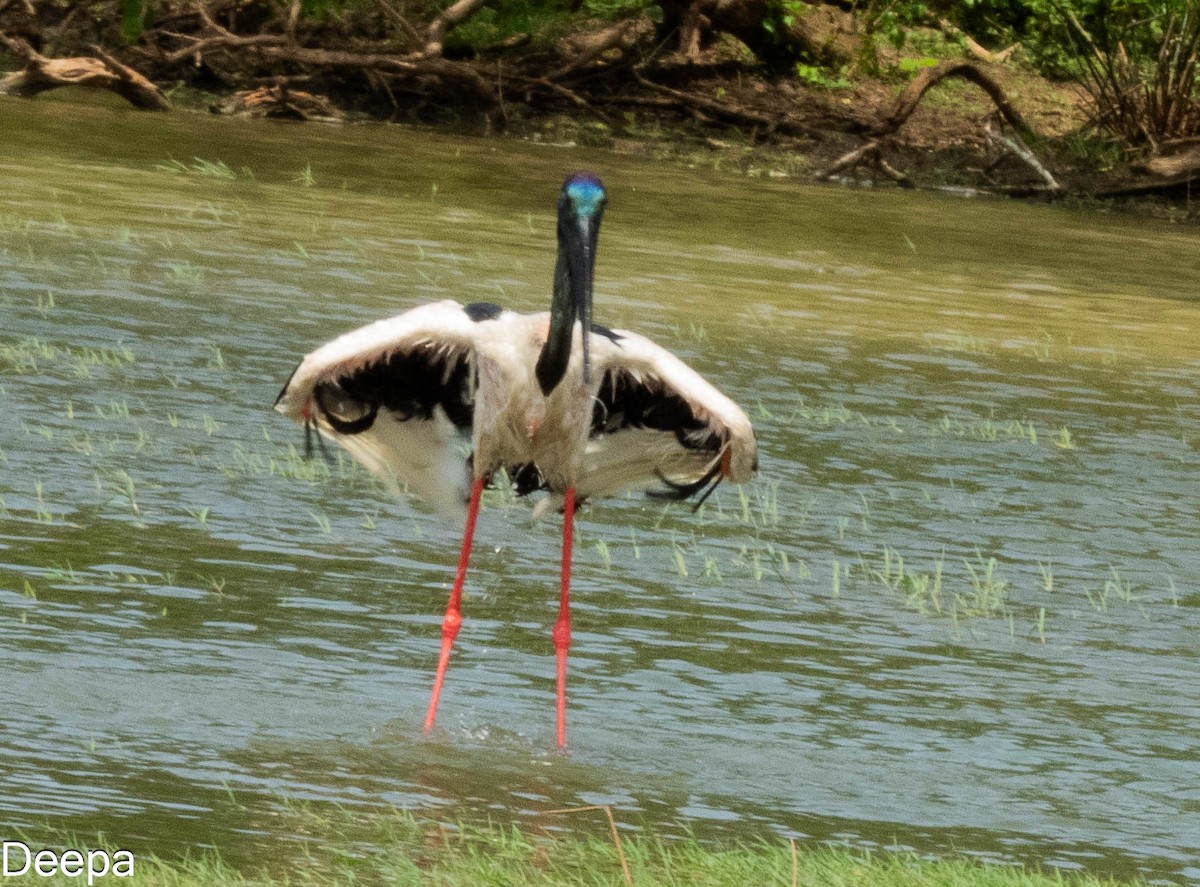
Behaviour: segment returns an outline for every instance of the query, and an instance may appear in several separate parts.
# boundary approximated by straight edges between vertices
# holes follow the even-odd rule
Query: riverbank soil
[[[1195,144],[1126,145],[1095,125],[1096,100],[1083,82],[1047,77],[1020,45],[990,51],[947,20],[909,25],[900,39],[882,39],[868,19],[835,6],[743,0],[693,0],[655,4],[591,2],[508,4],[495,0],[460,0],[448,6],[385,0],[215,0],[206,2],[0,0],[0,91],[31,97],[62,85],[110,89],[144,110],[188,109],[313,121],[384,120],[548,141],[582,143],[759,174],[859,183],[1130,203],[1173,218],[1193,218],[1192,181],[1200,166],[1187,160]]]

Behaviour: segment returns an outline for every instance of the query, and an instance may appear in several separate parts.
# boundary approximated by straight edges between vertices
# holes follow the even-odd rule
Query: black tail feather
[[[541,490],[546,490],[550,487],[534,463],[525,463],[519,465],[509,466],[507,472],[518,496],[525,496]]]
[[[319,432],[314,421],[310,420],[304,423],[305,438],[304,455],[305,459],[311,459],[313,456],[313,446],[312,441],[315,436],[317,443],[317,447],[323,460],[328,464],[332,464],[333,460],[332,456],[326,446],[323,437]]]
[[[693,511],[697,511],[717,487],[723,478],[721,461],[717,460],[713,466],[698,480],[688,483],[677,483],[668,479],[660,472],[656,472],[661,482],[665,485],[666,489],[658,490],[649,490],[646,495],[651,498],[679,501],[685,500],[704,489],[703,494],[693,507]]]

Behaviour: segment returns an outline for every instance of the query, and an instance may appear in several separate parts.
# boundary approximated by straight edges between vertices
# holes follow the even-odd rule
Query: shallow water
[[[722,837],[791,836],[1147,875],[1171,883],[1200,882],[1200,652],[1200,369],[1197,231],[1056,208],[831,189],[658,166],[600,152],[451,138],[393,128],[292,126],[137,113],[58,102],[0,100],[0,410],[0,649],[6,705],[0,724],[0,822],[12,830],[54,826],[170,855],[208,844],[236,859],[286,853],[292,837],[275,817],[283,799],[403,806],[450,819],[481,814],[586,830],[590,823],[541,812],[581,804],[612,803],[623,825]],[[565,171],[596,168],[611,191],[597,270],[597,320],[668,344],[749,410],[761,442],[762,476],[746,489],[722,488],[698,514],[633,497],[585,508],[578,523],[567,757],[552,752],[557,520],[529,524],[527,503],[492,494],[481,517],[460,634],[434,739],[419,734],[460,529],[388,495],[345,458],[304,461],[301,434],[269,409],[298,356],[338,332],[432,299],[495,300],[522,311],[545,308],[553,262],[554,198]]]

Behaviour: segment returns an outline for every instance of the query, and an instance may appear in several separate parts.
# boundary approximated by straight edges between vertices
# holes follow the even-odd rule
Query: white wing
[[[664,494],[682,499],[726,479],[738,484],[749,480],[757,468],[756,442],[746,413],[681,360],[643,336],[623,331],[593,333],[590,344],[599,385],[596,391],[591,427],[582,462],[578,490],[582,497],[608,495],[624,489],[665,486]]]
[[[417,307],[396,317],[372,323],[335,339],[304,357],[274,404],[277,411],[337,442],[390,486],[407,489],[446,513],[460,512],[470,490],[470,468],[465,454],[470,450],[474,418],[475,348],[480,319],[455,301],[449,300]],[[486,306],[490,315],[500,313],[496,306]]]

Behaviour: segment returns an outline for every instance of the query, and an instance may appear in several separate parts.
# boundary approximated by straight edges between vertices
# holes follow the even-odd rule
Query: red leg
[[[485,478],[479,477],[474,480],[464,532],[462,547],[456,576],[442,626],[442,641],[438,665],[423,731],[427,733],[433,728],[445,673],[449,661],[451,649],[462,622],[460,607],[462,590],[468,566],[477,516]]]
[[[564,748],[566,743],[565,727],[566,683],[567,655],[571,637],[569,603],[569,592],[573,537],[573,517],[575,509],[575,491],[572,486],[565,491],[560,600],[559,616],[553,631],[553,638],[557,662],[557,714],[556,723],[558,748]]]

